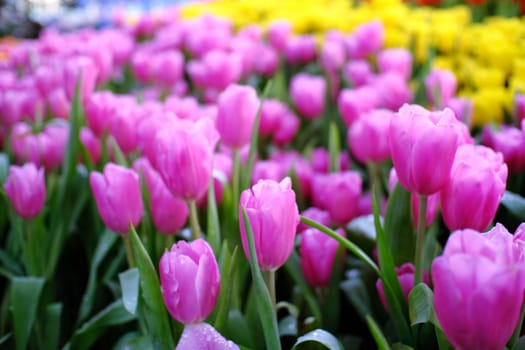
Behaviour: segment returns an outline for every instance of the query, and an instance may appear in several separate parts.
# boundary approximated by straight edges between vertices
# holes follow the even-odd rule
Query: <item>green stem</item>
[[[38,267],[38,260],[36,255],[39,248],[35,239],[33,229],[32,221],[24,221],[25,235],[24,249],[25,251],[27,262],[27,266],[26,266],[28,273],[32,276],[39,276]]]
[[[129,234],[125,235],[122,235],[123,240],[124,242],[126,253],[126,255],[129,267],[132,268],[136,266],[136,264],[130,240]]]
[[[525,303],[523,304],[522,304],[520,316],[518,324],[516,328],[515,329],[510,342],[511,348],[514,347],[514,346],[519,339],[521,332],[521,331],[525,316]]]
[[[201,236],[201,230],[199,225],[198,214],[197,208],[195,200],[188,200],[189,216],[190,221],[190,225],[192,233],[193,240],[199,239]]]
[[[271,299],[274,311],[275,309],[276,311],[276,293],[275,274],[275,270],[270,270],[266,271],[262,271],[263,273],[264,280],[270,294]]]
[[[416,285],[422,281],[423,274],[424,252],[425,235],[426,227],[427,196],[422,195],[418,195],[419,201],[419,209],[416,236],[415,266],[415,276],[414,285]]]
[[[174,242],[173,236],[171,235],[165,235],[164,238],[164,245],[163,250],[168,249],[166,250],[170,250]],[[162,256],[162,253],[161,254]]]
[[[232,186],[232,209],[234,218],[238,218],[238,207],[240,192],[240,155],[238,149],[233,149],[233,163]]]
[[[380,170],[379,164],[377,164],[373,162],[369,162],[368,164],[367,162],[367,167],[370,178],[370,188],[373,193],[370,194],[376,194],[376,198],[381,199],[383,195],[382,184],[380,174]]]

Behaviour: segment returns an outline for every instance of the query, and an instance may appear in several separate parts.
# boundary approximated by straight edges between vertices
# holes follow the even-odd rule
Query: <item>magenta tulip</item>
[[[450,230],[470,228],[484,231],[494,218],[501,199],[505,190],[508,173],[507,165],[503,161],[502,153],[496,153],[491,149],[483,146],[463,145],[458,148],[454,161],[449,179],[440,193],[443,220]]]
[[[288,40],[292,37],[292,33],[293,29],[291,24],[289,21],[281,20],[277,20],[270,23],[268,31],[268,39],[271,45],[279,52],[283,52],[286,48]]]
[[[454,130],[455,117],[452,111],[448,109],[431,113],[418,105],[404,105],[392,119],[390,126],[390,146],[393,163],[400,182],[407,190],[423,195],[428,195],[438,192],[448,181],[458,142],[458,137]]]
[[[280,120],[277,128],[274,132],[272,138],[273,143],[277,146],[283,147],[289,144],[295,137],[300,126],[300,121],[298,117],[290,111],[283,114]]]
[[[302,212],[301,215],[309,219],[317,222],[325,226],[330,227],[330,215],[327,211],[314,207],[310,207]],[[311,227],[301,222],[300,222],[297,228],[297,233],[300,234]]]
[[[525,95],[523,94],[517,94],[515,98],[514,105],[514,109],[515,119],[519,122],[520,122],[525,119]]]
[[[290,89],[290,95],[294,106],[301,115],[310,120],[320,117],[325,107],[326,83],[325,79],[323,77],[311,75],[307,73],[300,73],[291,78]]]
[[[232,148],[240,148],[249,144],[255,119],[260,103],[254,88],[250,86],[236,85],[231,85],[219,95],[217,106],[218,106],[218,111],[216,123],[217,130],[220,134],[221,142]]]
[[[503,349],[511,336],[519,320],[520,308],[523,302],[525,286],[525,265],[523,260],[522,237],[518,233],[514,238],[502,225],[498,225],[485,235],[473,230],[456,231],[449,238],[442,256],[436,258],[432,264],[432,275],[434,290],[434,308],[441,327],[450,343],[458,350],[498,350]]]
[[[153,152],[147,155],[154,168],[159,172],[170,191],[177,197],[187,200],[198,200],[207,191],[212,173],[214,148],[218,140],[218,134],[211,119],[203,118],[194,123],[187,120],[176,120],[166,124],[163,128],[156,133],[153,143]]]
[[[340,114],[346,125],[349,126],[363,114],[371,111],[375,108],[379,106],[379,99],[376,90],[368,86],[351,89],[343,89],[339,95],[337,102]]]
[[[139,180],[138,176],[134,171],[112,163],[109,163],[104,166],[104,173],[92,172],[89,179],[90,183],[99,213],[105,225],[115,232],[124,235],[128,233],[130,224],[136,227],[140,223],[143,212],[143,206]]]
[[[307,282],[314,287],[327,287],[330,282],[339,244],[335,239],[314,228],[309,228],[301,233],[299,249],[301,257],[300,264],[302,272]],[[342,236],[347,236],[343,229],[339,229],[335,232]]]
[[[44,173],[44,169],[36,167],[33,163],[28,163],[23,166],[18,166],[14,165],[9,167],[9,174],[5,183],[4,188],[9,199],[16,213],[25,220],[29,220],[34,218],[42,211],[46,197],[46,191]]]
[[[500,129],[496,130],[488,125],[484,127],[482,135],[482,143],[496,151],[502,153],[504,160],[508,167],[510,173],[515,174],[519,172],[525,168],[525,138],[521,130],[513,126],[507,125],[502,125]]]
[[[159,233],[167,235],[175,234],[182,229],[188,217],[188,208],[186,202],[173,196],[164,183],[161,177],[152,167],[148,160],[144,158],[140,158],[134,162],[133,167],[136,171],[144,177],[147,187],[149,195],[151,215],[154,224]]]
[[[406,49],[398,48],[392,49],[387,49],[380,52],[377,56],[377,62],[379,69],[379,73],[394,72],[399,74],[407,81],[410,79],[412,71],[412,55],[410,51]]]
[[[82,76],[79,92],[80,101],[86,101],[87,99],[95,89],[98,72],[98,68],[90,57],[86,56],[75,56],[77,57],[72,57],[66,60],[66,64],[64,68],[64,79],[67,97],[71,102],[73,99],[76,85],[79,77]]]
[[[388,110],[372,110],[358,118],[350,127],[348,131],[348,143],[353,154],[361,163],[374,162],[381,162],[390,158],[389,135],[389,128],[391,119],[395,113]]]
[[[373,76],[373,71],[371,66],[369,62],[365,60],[353,60],[345,64],[343,68],[343,75],[346,80],[350,83],[352,88],[359,87],[365,85],[370,81]]]
[[[258,262],[261,270],[275,270],[284,264],[292,252],[297,227],[300,218],[295,196],[290,179],[288,177],[279,182],[268,180],[261,180],[249,189],[243,191],[240,198],[239,209],[241,236],[243,247],[246,256],[249,260],[250,255],[243,216],[243,208],[245,208],[253,233]]]
[[[313,201],[316,206],[329,212],[333,222],[339,225],[343,225],[347,223],[352,219],[358,216],[359,212],[359,200],[362,190],[362,180],[358,173],[353,171],[344,171],[346,172],[323,174],[318,174],[314,176],[312,186],[312,195]]]
[[[231,341],[227,340],[210,325],[203,322],[202,323],[192,324],[185,324],[184,330],[176,347],[175,350],[194,350],[198,349],[221,350],[239,350],[239,346]]]
[[[160,281],[164,302],[169,312],[174,319],[182,323],[188,324],[199,323],[206,319],[215,306],[220,289],[220,273],[216,259],[212,249],[204,239],[198,239],[189,243],[185,241],[180,241],[172,246],[170,250],[164,253],[159,262]]]
[[[294,36],[287,40],[284,54],[287,62],[293,65],[296,64],[306,64],[311,62],[315,60],[316,56],[316,44],[315,39],[312,35],[308,35],[304,35]]]
[[[424,80],[428,99],[430,104],[438,108],[441,108],[448,104],[449,100],[455,95],[456,91],[457,83],[455,75],[451,71],[434,68]]]

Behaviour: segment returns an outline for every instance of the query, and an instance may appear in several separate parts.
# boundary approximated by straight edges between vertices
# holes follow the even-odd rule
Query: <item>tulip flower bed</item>
[[[336,30],[325,31],[320,42],[310,35],[294,33],[290,21],[273,21],[266,30],[254,24],[235,29],[231,21],[210,15],[191,19],[179,18],[177,10],[164,13],[155,20],[145,16],[131,26],[62,33],[47,28],[37,40],[25,40],[1,48],[0,75],[0,183],[4,184],[0,204],[0,349],[369,349],[524,349],[522,326],[525,285],[525,187],[525,97],[517,94],[506,114],[497,124],[472,123],[473,103],[464,96],[458,96],[456,74],[420,60],[408,48],[387,46],[388,28],[381,20],[363,22],[347,33]]]

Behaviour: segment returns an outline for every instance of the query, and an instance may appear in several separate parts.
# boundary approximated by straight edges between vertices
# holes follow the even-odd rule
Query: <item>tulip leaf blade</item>
[[[375,321],[370,315],[366,315],[365,318],[366,322],[371,333],[376,343],[378,350],[390,350],[390,347],[384,335],[379,327]]]
[[[10,298],[12,310],[14,331],[16,346],[16,350],[21,350],[26,349],[37,314],[39,299],[45,283],[45,279],[41,277],[14,277],[11,282],[11,293]]]
[[[330,333],[322,329],[315,329],[298,338],[296,342],[292,348],[292,350],[298,349],[298,346],[307,342],[315,342],[320,344],[331,350],[342,350],[344,349],[342,345],[336,337]]]
[[[45,314],[45,321],[44,334],[47,334],[44,338],[44,343],[43,348],[51,350],[55,349],[59,349],[60,331],[61,327],[60,324],[60,320],[62,312],[63,307],[62,303],[54,303],[47,306]]]
[[[511,350],[525,350],[525,336],[521,336],[515,343],[512,347]]]
[[[353,274],[349,276],[351,276],[341,283],[341,288],[348,299],[361,316],[364,318],[372,312],[369,294],[363,279],[359,276]]]
[[[253,281],[253,286],[257,301],[257,305],[265,339],[267,348],[270,349],[281,350],[281,345],[279,335],[277,322],[274,307],[268,290],[265,283],[260,269],[258,264],[258,260],[255,245],[252,227],[245,208],[243,205],[242,210],[244,223],[250,254],[250,265]]]
[[[429,322],[431,320],[433,313],[433,292],[425,283],[421,282],[413,288],[408,297],[409,303],[409,313],[412,326],[418,324]]]
[[[411,202],[410,193],[406,190],[398,183],[390,195],[384,222],[384,231],[387,242],[394,261],[394,265],[398,266],[406,262],[412,262],[414,259],[415,243],[415,235],[413,231],[411,208]]]
[[[212,248],[212,249],[217,257],[220,253],[221,245],[221,233],[220,224],[215,194],[214,181],[212,175],[209,185],[207,196],[207,240]]]
[[[525,198],[517,194],[513,193],[509,191],[505,191],[505,192],[501,200],[501,204],[506,208],[514,215],[521,220],[525,220]]]
[[[140,274],[140,284],[142,299],[144,304],[148,329],[152,338],[153,347],[156,349],[173,349],[175,345],[171,331],[167,312],[164,304],[157,272],[133,225],[130,225],[130,241],[138,270]]]
[[[2,152],[1,154],[0,152],[0,184],[4,184],[8,176],[9,170],[9,158],[7,154]]]
[[[124,306],[129,313],[135,314],[137,309],[139,294],[139,282],[140,274],[138,268],[133,268],[125,271],[119,274],[119,280],[122,292],[122,298]]]

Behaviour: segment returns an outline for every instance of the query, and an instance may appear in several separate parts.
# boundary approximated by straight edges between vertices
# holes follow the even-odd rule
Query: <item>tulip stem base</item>
[[[262,271],[263,273],[264,280],[269,291],[274,311],[276,310],[276,297],[275,270],[270,270],[268,271]]]
[[[133,253],[130,239],[129,234],[127,235],[123,235],[122,237],[123,239],[126,252],[126,255],[129,267],[132,268],[136,266],[134,255]]]
[[[422,195],[418,195],[419,203],[419,207],[416,237],[415,266],[414,286],[423,281],[422,280],[423,275],[424,253],[426,222],[427,198],[429,197]]]
[[[201,231],[198,218],[198,213],[196,204],[195,200],[188,200],[189,216],[190,223],[192,234],[193,240],[199,239],[201,236]]]

